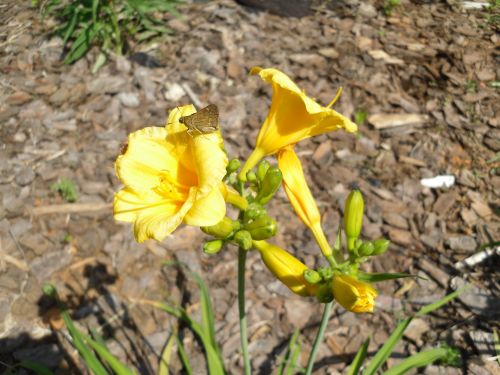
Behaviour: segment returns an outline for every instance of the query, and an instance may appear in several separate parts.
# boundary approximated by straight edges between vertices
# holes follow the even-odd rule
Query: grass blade
[[[295,373],[299,372],[297,369],[297,363],[299,359],[300,353],[302,346],[300,342],[296,341],[293,346],[291,356],[288,365],[287,375],[292,375]]]
[[[85,339],[86,341],[92,348],[110,367],[116,374],[121,375],[132,375],[136,373],[130,369],[113,355],[109,351],[106,347],[100,344],[87,336]]]
[[[394,366],[383,374],[386,375],[401,375],[405,374],[412,369],[426,366],[438,360],[444,359],[448,357],[450,348],[446,347],[441,348],[437,348],[424,351],[413,355]]]
[[[359,374],[359,371],[365,359],[367,354],[368,348],[370,342],[370,338],[368,338],[363,344],[358,351],[356,355],[349,368],[348,375],[355,375]]]
[[[83,56],[90,48],[92,42],[96,33],[96,28],[94,24],[91,24],[82,30],[76,39],[73,43],[70,50],[66,56],[63,62],[66,64],[70,64],[74,62]]]
[[[389,280],[404,278],[414,277],[417,278],[418,276],[405,273],[369,273],[359,272],[358,275],[358,279],[362,281],[373,283]]]
[[[186,371],[187,375],[193,375],[193,372],[187,355],[183,344],[178,335],[176,333],[175,337],[178,348],[178,350],[179,356],[184,367],[185,372]]]
[[[85,363],[94,374],[99,375],[108,375],[107,371],[85,342],[85,339],[81,332],[76,328],[67,311],[61,310],[61,315],[70,334],[73,339],[73,344],[78,351],[82,357]]]
[[[30,370],[36,374],[39,375],[54,375],[54,374],[51,370],[44,366],[40,364],[33,362],[29,360],[25,360],[16,366],[21,367]]]
[[[175,339],[176,334],[172,333],[168,339],[161,356],[159,364],[158,375],[169,375],[169,367],[168,367],[170,363],[171,353]]]
[[[285,353],[284,357],[279,366],[277,370],[277,375],[283,375],[286,366],[289,361],[290,358],[297,340],[299,334],[299,330],[297,329],[296,328],[290,340]]]
[[[440,300],[431,304],[425,306],[420,309],[416,314],[416,316],[422,316],[430,313],[439,308],[443,306],[452,300],[457,297],[464,291],[469,288],[466,286],[462,288],[461,288],[450,294],[444,297]]]
[[[394,348],[402,337],[404,332],[412,320],[414,318],[412,317],[406,319],[400,323],[398,325],[384,345],[382,347],[372,359],[367,367],[363,373],[363,375],[375,375],[377,371],[385,362],[392,352]]]

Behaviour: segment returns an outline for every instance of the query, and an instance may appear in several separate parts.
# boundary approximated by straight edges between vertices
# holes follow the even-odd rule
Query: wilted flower
[[[148,127],[130,134],[125,152],[117,158],[115,165],[116,173],[125,186],[114,197],[114,215],[116,220],[134,223],[133,229],[136,240],[142,242],[150,238],[160,241],[170,234],[183,222],[189,225],[200,226],[216,225],[225,216],[226,208],[224,198],[225,188],[222,184],[222,179],[226,173],[227,157],[223,149],[223,142],[219,132],[192,136],[187,133],[187,128],[178,121],[183,116],[187,116],[196,112],[194,106],[188,105],[171,110],[166,127]]]

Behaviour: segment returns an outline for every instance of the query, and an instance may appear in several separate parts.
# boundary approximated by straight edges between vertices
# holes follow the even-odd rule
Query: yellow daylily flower
[[[264,263],[274,276],[289,288],[292,292],[301,296],[312,296],[316,294],[317,286],[309,283],[304,278],[304,271],[308,269],[307,266],[285,250],[277,246],[271,244],[265,241],[253,241],[253,245],[259,252]]]
[[[125,186],[114,196],[114,216],[116,220],[134,223],[133,228],[136,241],[142,242],[150,238],[161,241],[178,227],[182,222],[195,226],[209,226],[217,223],[224,218],[226,210],[224,195],[226,191],[222,183],[222,179],[226,173],[227,157],[223,149],[223,142],[220,132],[190,136],[187,132],[187,128],[178,121],[183,116],[187,116],[196,112],[193,104],[171,110],[165,127],[148,127],[130,134],[125,152],[117,158],[115,165],[116,174]]]
[[[375,300],[378,294],[377,292],[370,284],[360,281],[353,277],[348,275],[335,275],[332,282],[333,294],[336,301],[347,310],[357,313],[369,312],[373,312]]]
[[[273,88],[273,97],[269,112],[258,134],[255,148],[239,174],[239,179],[245,181],[246,173],[251,169],[264,157],[275,153],[286,146],[295,144],[299,141],[313,136],[342,128],[349,132],[357,132],[357,125],[347,118],[328,107],[323,107],[303,92],[287,75],[276,69],[263,69],[259,67],[253,67],[250,73],[257,74],[265,81],[271,84]]]
[[[321,216],[318,208],[306,181],[300,160],[290,145],[278,151],[278,165],[283,175],[283,187],[295,211],[304,224],[307,225],[312,232],[318,244],[324,255],[328,257],[332,255],[332,250],[325,236],[321,226]]]

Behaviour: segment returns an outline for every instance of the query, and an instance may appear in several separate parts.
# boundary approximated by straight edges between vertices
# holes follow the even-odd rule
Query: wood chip
[[[377,129],[384,129],[396,127],[400,126],[413,125],[419,125],[426,122],[428,120],[428,116],[420,114],[376,114],[369,116],[368,121]]]
[[[401,59],[394,57],[391,56],[384,51],[382,50],[370,50],[372,51],[368,51],[369,55],[376,60],[383,60],[385,63],[390,64],[402,65],[406,63]]]
[[[410,157],[404,156],[402,155],[398,157],[400,162],[416,166],[421,167],[426,167],[427,165],[424,161]]]
[[[93,212],[107,210],[112,208],[112,203],[82,203],[80,204],[66,204],[34,207],[33,211],[34,215],[41,215],[59,213],[70,213]]]

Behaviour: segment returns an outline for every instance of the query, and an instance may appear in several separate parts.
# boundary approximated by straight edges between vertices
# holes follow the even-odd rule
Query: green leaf
[[[93,40],[96,33],[95,25],[91,24],[81,31],[77,38],[73,43],[70,50],[66,56],[63,62],[66,64],[70,64],[76,61],[84,55],[90,48]]]
[[[373,283],[389,280],[396,279],[413,277],[417,278],[418,276],[405,273],[369,273],[359,272],[357,276],[360,281],[368,282]]]
[[[98,56],[91,70],[91,73],[94,74],[105,64],[107,60],[107,56],[102,51]]]
[[[177,333],[175,337],[177,343],[179,356],[182,363],[184,367],[184,369],[188,375],[193,375],[193,372],[187,355],[183,344],[178,335]]]
[[[89,368],[95,375],[107,375],[107,371],[88,346],[85,342],[85,339],[82,333],[76,328],[67,311],[61,310],[61,315],[71,336],[73,339],[73,344],[78,351],[82,357],[85,363]]]
[[[368,338],[363,344],[358,351],[354,359],[349,368],[349,370],[348,375],[355,375],[359,374],[359,371],[366,357],[369,344],[370,340],[370,338]]]
[[[288,365],[287,375],[292,375],[298,373],[297,362],[298,362],[302,346],[300,342],[296,341],[293,346],[291,356]]]
[[[168,367],[170,363],[171,353],[175,339],[176,334],[172,333],[168,339],[161,356],[160,358],[158,371],[158,375],[169,375],[169,367]]]
[[[412,317],[406,319],[400,323],[398,325],[389,338],[382,347],[372,359],[367,367],[363,373],[363,375],[375,375],[377,371],[385,362],[392,352],[394,348],[402,337],[404,332],[412,320],[414,318]]]
[[[446,347],[442,347],[428,350],[415,354],[405,359],[384,373],[384,375],[401,375],[405,374],[412,369],[426,366],[440,360],[447,358],[449,355],[450,348]]]
[[[54,375],[54,374],[51,370],[46,367],[42,365],[29,360],[25,360],[17,365],[17,367],[22,367],[24,368],[32,371],[38,375]]]
[[[95,351],[111,368],[117,375],[132,375],[136,373],[129,368],[118,359],[110,353],[108,349],[104,346],[90,338],[87,335],[84,339]]]
[[[298,336],[300,332],[299,329],[295,329],[295,330],[291,338],[287,347],[287,349],[284,355],[284,357],[279,366],[277,370],[277,375],[283,375],[286,365],[289,364],[289,361],[293,351],[296,345]]]
[[[497,360],[500,366],[500,339],[498,333],[498,331],[494,330],[493,333],[493,340],[495,349],[497,356]]]
[[[466,287],[461,288],[450,294],[444,297],[440,300],[431,304],[427,305],[423,307],[417,312],[416,316],[422,316],[430,313],[437,309],[438,309],[457,297],[463,292],[470,287],[468,286],[464,286]]]
[[[71,37],[72,36],[76,26],[78,18],[79,18],[79,11],[80,10],[76,9],[65,31],[63,39],[63,44],[65,47],[68,41]]]

